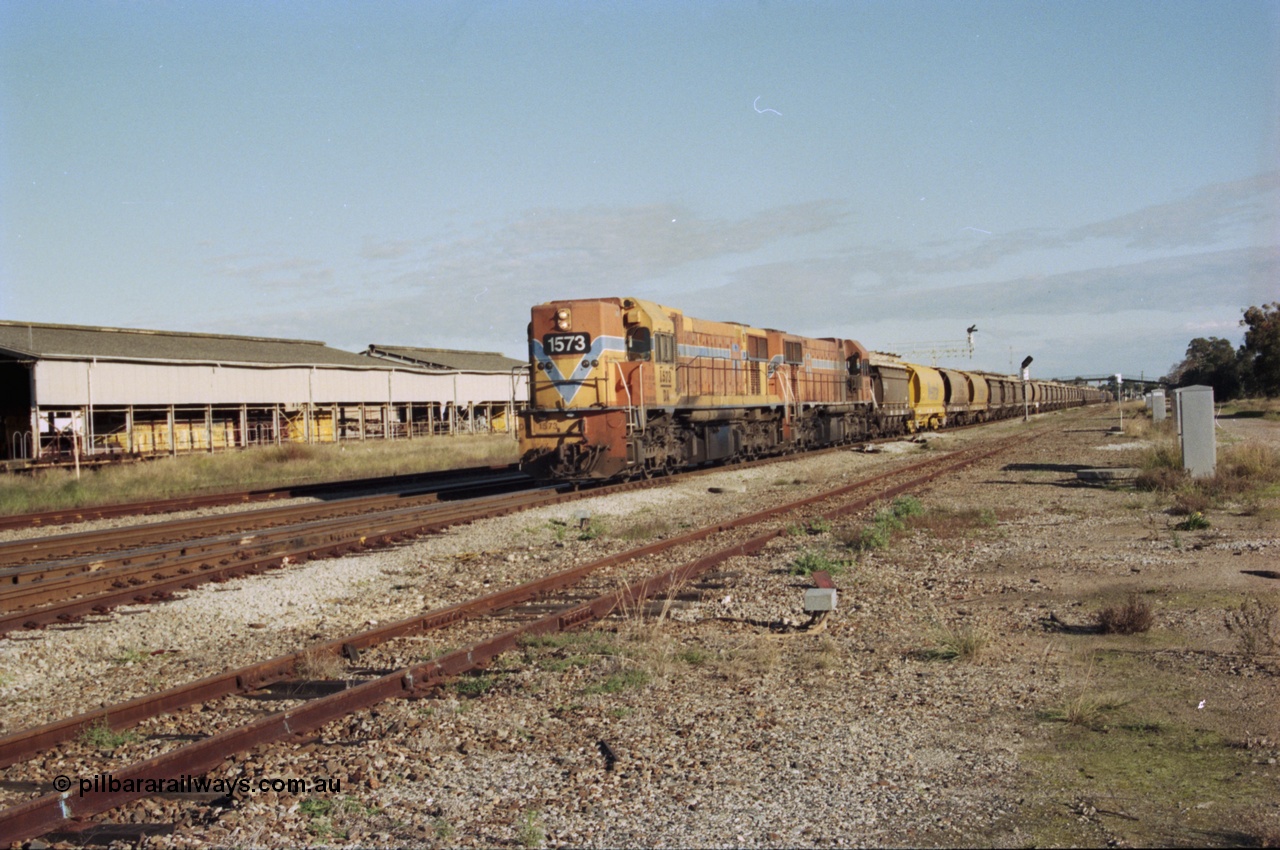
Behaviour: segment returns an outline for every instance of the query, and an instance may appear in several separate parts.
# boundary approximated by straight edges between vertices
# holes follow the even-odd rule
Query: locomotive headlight
[[[587,368],[591,366],[591,364],[589,360],[585,359],[582,363],[582,368]]]
[[[599,361],[597,358],[596,360],[592,360],[590,364],[592,368],[595,368],[599,366]]]
[[[556,326],[559,331],[567,331],[571,329],[571,311],[567,308],[560,308],[556,313]]]

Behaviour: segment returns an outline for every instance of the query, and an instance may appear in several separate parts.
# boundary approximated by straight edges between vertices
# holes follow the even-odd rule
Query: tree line
[[[1280,301],[1244,310],[1240,325],[1246,328],[1243,344],[1237,349],[1228,340],[1215,337],[1192,339],[1187,349],[1185,358],[1173,367],[1165,379],[1173,387],[1204,385],[1213,386],[1215,399],[1224,400],[1246,396],[1280,396]]]

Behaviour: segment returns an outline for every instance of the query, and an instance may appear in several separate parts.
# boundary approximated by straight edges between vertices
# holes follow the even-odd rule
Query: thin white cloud
[[[1271,171],[1245,179],[1205,186],[1185,197],[1072,230],[1067,237],[1073,242],[1092,238],[1121,240],[1131,247],[1142,249],[1180,249],[1215,245],[1225,238],[1274,222],[1280,214],[1280,171]]]
[[[254,288],[323,288],[332,286],[335,281],[335,273],[332,267],[317,259],[301,257],[285,257],[275,256],[268,250],[220,255],[205,260],[206,266],[213,275],[242,283]]]

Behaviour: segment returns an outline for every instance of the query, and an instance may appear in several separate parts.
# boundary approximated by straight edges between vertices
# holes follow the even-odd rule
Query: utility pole
[[[1121,373],[1116,373],[1117,400],[1120,420],[1120,430],[1123,434],[1123,407],[1122,378]]]
[[[1029,355],[1021,362],[1024,404],[1024,422],[1029,422],[1029,417],[1028,389],[1029,373],[1029,366],[1033,361],[1033,357]]]

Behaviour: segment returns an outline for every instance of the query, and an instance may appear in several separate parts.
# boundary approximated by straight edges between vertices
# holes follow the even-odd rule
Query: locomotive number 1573
[[[561,334],[546,334],[543,339],[543,351],[549,355],[586,353],[590,351],[590,336],[586,333],[563,333]]]

